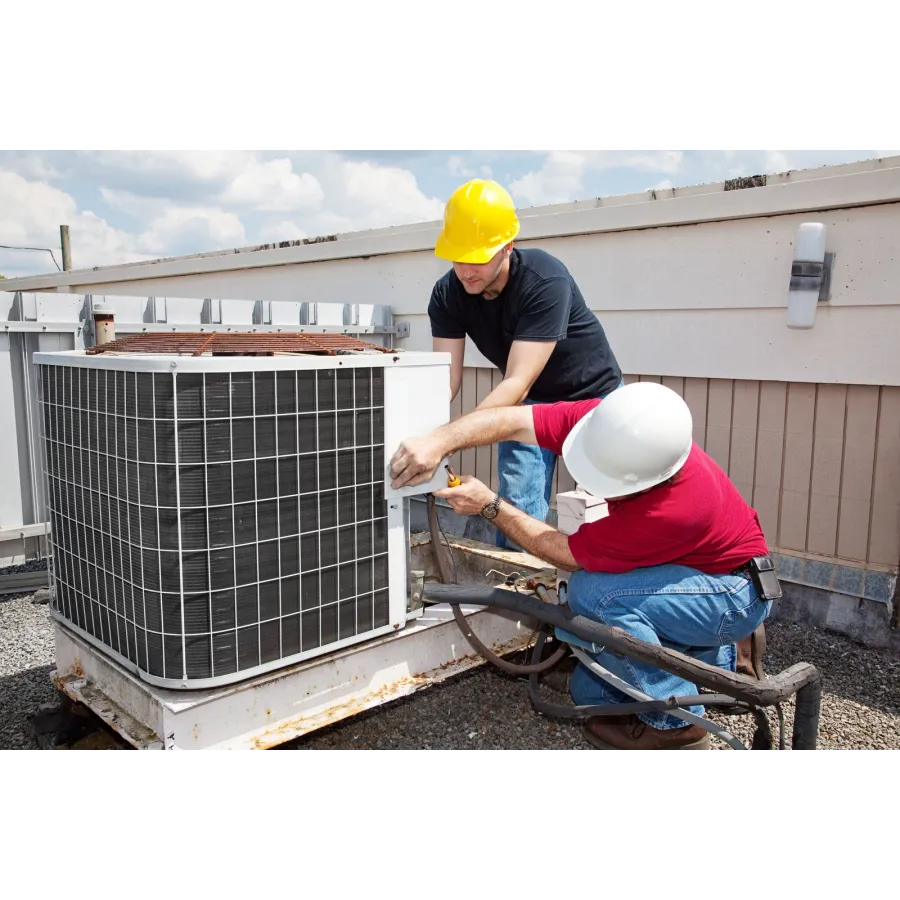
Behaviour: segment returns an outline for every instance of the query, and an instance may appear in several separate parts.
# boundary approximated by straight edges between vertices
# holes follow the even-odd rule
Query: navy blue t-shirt
[[[428,309],[433,338],[459,339],[468,335],[483,355],[504,373],[513,340],[557,343],[544,369],[534,383],[528,395],[529,400],[542,403],[603,397],[618,385],[621,371],[599,320],[587,306],[576,283],[562,262],[540,249],[514,250],[510,257],[510,275],[504,290],[494,299],[467,293],[452,269],[435,284]]]

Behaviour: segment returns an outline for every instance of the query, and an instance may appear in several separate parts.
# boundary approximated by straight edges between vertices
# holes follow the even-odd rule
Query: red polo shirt
[[[569,549],[583,570],[622,573],[636,568],[668,564],[688,566],[708,574],[727,574],[753,557],[767,554],[768,550],[756,511],[749,506],[721,468],[697,445],[693,444],[689,457],[673,483],[608,504],[609,516],[582,526],[569,539]],[[534,405],[533,419],[538,445],[561,455],[564,441],[576,423],[601,401],[591,400]]]

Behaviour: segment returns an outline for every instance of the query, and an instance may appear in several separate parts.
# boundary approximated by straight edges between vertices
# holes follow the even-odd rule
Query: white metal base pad
[[[267,749],[447,679],[485,662],[470,649],[456,624],[449,604],[426,607],[423,615],[395,633],[229,686],[200,691],[169,690],[144,683],[59,622],[54,622],[57,670],[52,674],[57,687],[72,699],[89,707],[132,745],[140,749]],[[480,638],[498,654],[524,649],[535,625],[532,621],[475,606],[462,607]]]

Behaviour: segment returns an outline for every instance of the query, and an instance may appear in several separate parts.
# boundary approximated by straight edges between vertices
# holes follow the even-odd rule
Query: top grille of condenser
[[[388,349],[345,334],[273,333],[212,332],[154,332],[137,334],[92,347],[86,351],[88,355],[107,355],[111,353],[134,353],[199,356],[204,355],[254,356],[297,353],[332,356],[342,352],[368,352],[389,353]]]

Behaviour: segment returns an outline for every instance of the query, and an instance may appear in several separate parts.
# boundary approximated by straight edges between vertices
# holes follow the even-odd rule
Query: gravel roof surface
[[[532,712],[523,683],[486,666],[285,745],[284,749],[591,749],[581,736],[578,726],[543,718]],[[900,749],[900,655],[887,650],[867,648],[840,635],[776,621],[768,626],[767,669],[772,673],[800,661],[811,662],[823,672],[825,684],[819,739],[820,749]],[[49,679],[53,661],[53,636],[46,605],[33,604],[31,595],[0,597],[0,749],[36,748],[25,721],[44,703],[53,702],[57,694]],[[749,717],[721,717],[739,738],[749,743],[753,726]],[[793,709],[786,707],[788,747]],[[548,699],[561,700],[560,693],[548,691]],[[725,746],[714,740],[715,748]]]

